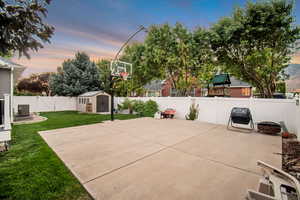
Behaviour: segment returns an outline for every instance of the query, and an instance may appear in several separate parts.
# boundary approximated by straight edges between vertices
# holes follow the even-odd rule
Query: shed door
[[[109,96],[105,95],[98,95],[97,98],[97,112],[109,112]]]

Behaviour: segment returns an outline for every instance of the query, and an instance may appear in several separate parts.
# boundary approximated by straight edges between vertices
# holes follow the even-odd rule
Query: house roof
[[[230,87],[252,87],[249,83],[239,80],[233,76],[230,76],[230,79],[231,83]]]
[[[154,80],[144,86],[145,89],[150,91],[154,91],[161,90],[164,82],[164,80]]]
[[[26,67],[16,63],[12,62],[12,61],[2,57],[0,57],[0,68],[5,69],[13,70],[14,74],[14,77],[15,81],[19,78],[25,69]]]
[[[214,86],[217,85],[224,85],[231,84],[231,83],[230,79],[229,74],[218,74],[220,75],[215,75],[212,81],[212,83]]]
[[[108,94],[101,90],[97,91],[92,91],[84,93],[78,96],[81,97],[90,97],[95,96],[99,94]]]

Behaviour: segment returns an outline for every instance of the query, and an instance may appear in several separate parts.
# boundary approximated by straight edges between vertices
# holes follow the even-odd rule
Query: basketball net
[[[123,80],[127,80],[129,75],[129,73],[127,72],[120,72],[120,76]]]

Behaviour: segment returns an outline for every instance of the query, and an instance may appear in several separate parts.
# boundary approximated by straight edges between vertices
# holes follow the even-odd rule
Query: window
[[[251,92],[250,88],[242,88],[242,96],[250,96],[251,94]]]

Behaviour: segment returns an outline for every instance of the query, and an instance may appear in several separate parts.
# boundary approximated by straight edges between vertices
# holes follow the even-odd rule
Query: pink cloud
[[[18,58],[18,57],[13,58],[13,61],[26,67],[26,69],[22,76],[27,76],[32,73],[49,72],[55,72],[57,68],[62,65],[63,61],[69,59],[74,58],[76,52],[81,51],[86,52],[90,56],[91,60],[96,61],[104,58],[109,59],[113,57],[116,52],[99,47],[84,45],[76,44],[72,45],[64,44],[68,47],[61,47],[64,45],[48,45],[44,47],[46,48],[41,49],[37,52],[31,52],[31,56],[30,60],[25,57]]]
[[[119,47],[125,42],[123,41],[117,40],[105,34],[100,33],[98,34],[92,34],[88,32],[85,32],[60,26],[56,26],[56,31],[68,34],[81,38],[90,40],[99,42],[104,44],[116,46],[114,47]]]
[[[296,53],[293,57],[291,61],[291,63],[296,64],[300,64],[300,51]]]

